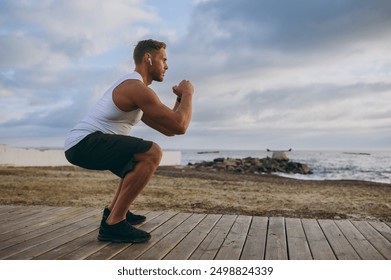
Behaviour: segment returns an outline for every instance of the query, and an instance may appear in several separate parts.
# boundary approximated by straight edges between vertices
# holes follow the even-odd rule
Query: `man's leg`
[[[138,162],[133,171],[129,172],[120,183],[116,194],[109,208],[112,211],[106,221],[107,224],[115,224],[123,220],[125,220],[127,212],[131,204],[136,198],[148,183],[159,165],[162,156],[162,152],[160,148],[157,144],[153,143],[152,147],[145,153],[137,154],[133,158]]]
[[[111,202],[111,203],[108,207],[109,210],[112,211],[112,209],[114,206],[115,202],[116,202],[119,195],[121,191],[123,182],[125,180],[121,179],[118,187],[114,197]]]

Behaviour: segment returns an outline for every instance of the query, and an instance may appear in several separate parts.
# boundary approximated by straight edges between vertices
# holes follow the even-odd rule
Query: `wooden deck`
[[[235,260],[239,259],[272,260],[345,259],[349,260],[360,259],[370,260],[391,259],[391,223],[364,221],[300,219],[294,218],[185,213],[169,211],[137,212],[147,215],[147,221],[139,227],[152,233],[152,239],[146,243],[134,244],[101,242],[97,240],[98,229],[102,213],[101,209],[31,206],[5,206],[0,206],[0,259],[39,259],[43,260],[58,259],[120,259],[160,259],[181,260],[192,259],[201,260],[224,259]]]

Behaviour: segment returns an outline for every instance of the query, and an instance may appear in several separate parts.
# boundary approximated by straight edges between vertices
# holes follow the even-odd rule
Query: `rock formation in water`
[[[256,158],[248,157],[243,159],[223,158],[217,158],[212,161],[205,161],[198,163],[192,164],[190,163],[189,165],[201,170],[227,171],[241,173],[250,173],[254,174],[269,173],[279,172],[291,174],[312,174],[311,169],[305,164],[282,159],[276,159],[268,157],[266,158]]]

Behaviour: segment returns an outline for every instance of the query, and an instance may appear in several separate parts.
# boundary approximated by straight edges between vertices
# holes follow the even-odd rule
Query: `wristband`
[[[179,103],[181,102],[181,97],[177,97],[176,101]]]

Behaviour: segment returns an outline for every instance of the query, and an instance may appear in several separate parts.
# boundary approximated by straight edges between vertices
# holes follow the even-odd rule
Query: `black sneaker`
[[[134,225],[140,224],[146,220],[146,218],[145,216],[133,214],[132,212],[128,211],[126,215],[126,220],[129,224]],[[103,212],[103,215],[102,220],[106,220],[110,214],[110,210],[107,208],[105,208]]]
[[[125,220],[113,225],[109,225],[104,221],[102,221],[99,231],[98,240],[103,241],[117,242],[136,243],[140,243],[150,240],[151,236],[148,232],[138,229],[127,223],[126,220]]]

